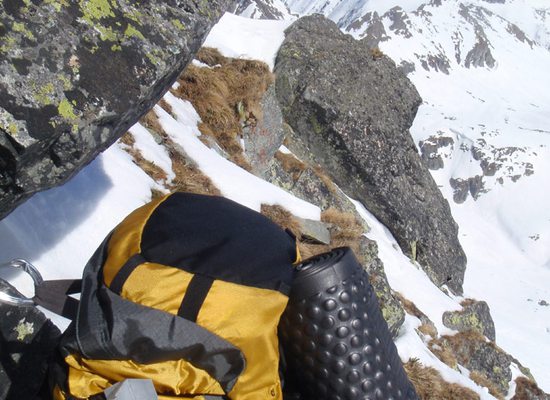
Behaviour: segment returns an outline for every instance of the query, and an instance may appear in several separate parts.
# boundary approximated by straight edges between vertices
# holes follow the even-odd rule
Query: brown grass
[[[159,119],[154,110],[150,110],[147,114],[142,117],[139,121],[143,126],[159,134],[163,133],[163,130],[160,124]]]
[[[315,173],[319,178],[325,185],[331,193],[336,195],[337,193],[337,188],[333,181],[325,172],[321,167],[317,166],[313,167]]]
[[[284,208],[278,205],[273,205],[261,204],[261,213],[283,229],[288,229],[296,235],[297,239],[299,239],[301,235],[301,226],[297,219],[294,216],[294,215]]]
[[[221,147],[231,156],[233,161],[241,165],[243,160],[239,137],[243,127],[250,120],[256,120],[261,118],[261,111],[260,102],[264,93],[273,81],[273,77],[266,63],[257,61],[234,59],[226,59],[211,49],[202,49],[197,58],[203,62],[222,66],[215,68],[205,68],[189,65],[178,80],[180,86],[172,91],[176,96],[190,101],[202,119],[203,125],[198,127],[203,134],[213,136]],[[243,167],[249,168],[246,162]]]
[[[396,295],[397,299],[401,302],[404,308],[407,313],[418,318],[419,319],[427,318],[425,314],[421,311],[418,308],[413,302],[405,298],[401,293],[397,292]]]
[[[162,109],[168,113],[168,114],[173,115],[173,110],[170,104],[163,98],[159,101],[158,105],[162,108]]]
[[[420,331],[423,335],[433,337],[431,338],[436,338],[438,334],[437,330],[434,325],[435,324],[431,323],[424,322],[418,327],[418,331]]]
[[[282,167],[285,171],[291,175],[293,180],[296,182],[307,167],[307,165],[303,162],[291,154],[287,154],[280,151],[275,152],[275,158],[279,161]]]
[[[478,371],[472,371],[469,375],[470,379],[478,385],[484,387],[488,389],[490,394],[499,400],[504,400],[504,395],[496,385],[484,375]]]
[[[213,67],[217,65],[224,65],[229,60],[221,54],[218,49],[206,47],[202,47],[196,55],[195,58],[201,62],[210,66]]]
[[[446,382],[438,371],[431,367],[427,367],[423,365],[416,359],[410,359],[404,366],[408,376],[415,388],[418,395],[421,400],[479,400],[479,396],[471,390],[454,383]]]
[[[373,59],[373,60],[377,60],[383,57],[384,53],[377,47],[370,49],[370,51],[371,55]]]
[[[322,221],[330,224],[331,238],[331,246],[335,247],[348,246],[357,254],[359,254],[359,240],[364,232],[364,228],[354,215],[352,213],[340,211],[332,207],[322,212],[321,217]]]
[[[515,393],[511,400],[530,400],[534,398],[539,398],[543,399],[546,394],[541,390],[535,382],[527,378],[523,377],[519,377],[515,380],[516,386]]]
[[[213,195],[221,196],[221,193],[217,187],[213,184],[209,177],[203,174],[199,168],[183,154],[170,143],[169,153],[172,161],[172,168],[175,174],[175,178],[170,189],[174,191],[182,191],[200,194]]]
[[[165,171],[161,168],[152,162],[144,158],[142,154],[138,149],[134,148],[135,140],[129,131],[121,137],[120,141],[127,145],[124,148],[125,151],[132,156],[134,163],[140,167],[143,171],[155,181],[162,184],[167,180],[167,175]]]
[[[397,292],[393,295],[401,302],[405,311],[409,314],[417,318],[423,322],[418,328],[421,333],[426,336],[431,336],[434,340],[439,335],[435,326],[423,312],[411,301],[406,299],[401,293]]]
[[[212,195],[221,195],[221,193],[208,177],[202,173],[198,167],[186,156],[181,148],[174,143],[164,131],[154,110],[152,110],[140,119],[140,123],[162,137],[163,144],[168,151],[172,163],[172,167],[175,177],[171,185],[166,185],[167,189],[171,191],[183,191],[192,193]],[[151,176],[153,173],[158,174],[158,171],[155,172],[155,164],[139,161],[144,158],[134,150],[130,153],[143,170]],[[135,142],[132,136],[127,138],[125,134],[121,140],[130,146]],[[153,198],[158,195],[164,195],[161,193],[152,193]],[[166,180],[166,174],[163,170],[164,175],[163,179]],[[158,182],[159,180],[152,177]]]
[[[440,338],[436,338],[428,341],[428,347],[433,354],[444,363],[453,369],[457,368],[458,361],[455,355],[452,350],[445,341]]]

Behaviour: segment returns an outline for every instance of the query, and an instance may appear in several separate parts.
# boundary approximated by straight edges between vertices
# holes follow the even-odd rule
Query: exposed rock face
[[[233,12],[239,15],[245,15],[248,17],[258,19],[283,19],[289,12],[281,1],[275,0],[240,0],[235,8]]]
[[[274,86],[270,86],[263,96],[260,104],[262,115],[254,125],[245,126],[243,129],[243,134],[245,154],[256,174],[262,175],[266,172],[275,153],[281,145],[283,141],[285,133],[283,127],[283,120],[280,108],[277,101]]]
[[[434,282],[439,286],[446,285],[455,293],[461,293],[466,258],[457,238],[457,226],[451,216],[449,206],[442,196],[428,171],[423,165],[408,130],[412,123],[421,100],[415,88],[388,57],[374,58],[365,43],[356,41],[340,32],[335,24],[320,16],[301,18],[286,31],[286,38],[277,57],[275,71],[277,76],[276,87],[285,119],[300,137],[308,151],[302,154],[291,148],[299,157],[321,164],[343,190],[358,199],[391,230],[405,253],[411,255],[416,254],[417,259]]]
[[[511,365],[513,358],[508,354],[491,342],[486,341],[484,337],[473,331],[463,332],[451,337],[444,338],[445,345],[450,346],[459,363],[468,369],[471,373],[475,372],[481,375],[493,383],[502,395],[508,393],[509,383],[512,377]]]
[[[41,399],[40,392],[46,376],[49,361],[53,355],[55,346],[61,333],[39,310],[33,307],[27,308],[8,305],[0,303],[0,358],[0,399],[27,399],[32,400]]]
[[[485,301],[474,301],[465,305],[462,311],[445,312],[443,315],[443,324],[447,327],[462,332],[473,330],[482,334],[492,341],[496,340],[494,323],[490,313],[489,307]]]
[[[33,193],[63,182],[111,144],[156,103],[197,51],[211,27],[231,4],[231,0],[195,1],[78,1],[44,1],[38,2],[7,0],[0,5],[0,107],[0,218]]]

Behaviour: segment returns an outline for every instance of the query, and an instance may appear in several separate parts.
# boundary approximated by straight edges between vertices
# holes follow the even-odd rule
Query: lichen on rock
[[[64,182],[111,144],[157,102],[198,50],[211,27],[232,4],[230,0],[199,2],[188,0],[178,2],[122,0],[53,1],[5,0],[0,6],[0,74],[2,78],[0,85],[0,219],[33,193]]]

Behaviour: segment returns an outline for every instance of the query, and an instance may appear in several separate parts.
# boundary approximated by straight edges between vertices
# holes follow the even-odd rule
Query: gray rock
[[[484,337],[479,334],[475,335],[471,331],[460,333],[452,337],[444,337],[444,344],[450,346],[459,363],[472,372],[476,372],[482,375],[494,384],[501,394],[504,395],[508,392],[509,384],[512,377],[511,364],[513,358],[508,354],[491,342],[487,342]]]
[[[443,136],[432,136],[427,139],[419,142],[419,147],[421,154],[421,158],[427,168],[431,170],[436,170],[440,169],[444,167],[444,162],[439,151],[443,147],[451,146],[451,151],[455,142],[452,138]]]
[[[443,315],[443,324],[447,327],[462,332],[471,330],[476,331],[484,335],[492,341],[496,340],[494,323],[488,306],[485,301],[475,301],[469,303],[460,311],[445,312]]]
[[[273,85],[268,88],[263,96],[260,104],[262,115],[257,121],[255,125],[243,127],[243,135],[245,146],[245,154],[256,174],[263,175],[269,167],[269,165],[275,153],[279,148],[283,142],[285,133],[283,127],[283,120],[282,115],[275,93],[275,89]]]
[[[389,38],[385,29],[382,19],[377,12],[368,12],[362,17],[357,19],[346,28],[347,31],[356,30],[366,27],[361,39],[368,48],[377,48],[380,42],[388,40]]]
[[[486,192],[484,185],[483,176],[477,175],[466,179],[456,178],[452,178],[449,180],[450,184],[454,191],[453,198],[454,201],[459,204],[463,203],[467,198],[469,193],[475,201],[479,198],[480,194]]]
[[[465,68],[476,67],[487,67],[492,68],[496,65],[496,61],[493,56],[490,49],[492,46],[484,30],[484,26],[482,22],[486,21],[485,14],[492,14],[489,10],[472,4],[468,5],[460,4],[459,14],[470,24],[474,27],[476,38],[476,43],[472,49],[467,54],[464,61]]]
[[[408,28],[410,25],[410,20],[406,12],[400,7],[396,6],[384,14],[384,17],[386,17],[392,22],[389,28],[393,32],[398,35],[408,38],[413,37]]]
[[[57,327],[40,312],[36,307],[18,307],[0,303],[0,399],[26,399],[33,400],[42,398],[40,394],[47,375],[48,364],[52,357],[59,338],[61,334]]]
[[[122,2],[92,1],[81,2],[55,1],[27,1],[9,0],[0,5],[0,34],[2,38],[0,49],[0,198],[0,219],[17,205],[36,192],[64,182],[111,144],[157,102],[198,50],[211,27],[231,4],[230,0],[197,1],[185,0],[174,2],[154,0],[146,2],[133,0]]]
[[[301,226],[301,239],[316,243],[329,245],[331,241],[331,236],[326,224],[322,222],[303,218],[295,217]]]
[[[466,259],[457,237],[457,226],[452,218],[448,204],[442,196],[428,170],[423,166],[408,130],[412,123],[421,100],[415,88],[388,57],[373,58],[367,45],[341,33],[335,24],[320,15],[301,18],[287,29],[286,38],[278,54],[275,67],[277,95],[282,105],[283,116],[304,144],[290,149],[302,159],[320,164],[346,193],[359,200],[380,220],[389,228],[406,254],[412,255],[414,249],[420,264],[438,286],[447,285],[455,293],[461,293]]]
[[[246,10],[249,6],[254,4],[256,11],[251,17],[257,19],[284,19],[285,15],[273,4],[273,0],[240,0],[233,10],[233,13],[240,15]],[[287,14],[291,14],[290,13],[287,9]],[[278,4],[282,6],[282,2]]]

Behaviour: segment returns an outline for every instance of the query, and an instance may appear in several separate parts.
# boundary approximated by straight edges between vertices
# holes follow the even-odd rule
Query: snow
[[[550,77],[550,53],[545,48],[550,42],[548,21],[528,7],[548,7],[545,1],[511,0],[503,4],[482,3],[496,14],[490,19],[493,29],[486,29],[497,64],[495,69],[482,68],[466,69],[454,56],[453,26],[460,27],[463,56],[475,40],[474,32],[456,17],[456,0],[429,9],[433,14],[430,21],[409,13],[413,38],[407,39],[391,33],[388,20],[383,21],[392,39],[381,44],[381,49],[398,63],[403,60],[414,61],[417,70],[409,76],[425,100],[410,131],[416,143],[433,135],[453,137],[454,145],[442,150],[446,167],[432,173],[443,194],[448,200],[460,229],[459,238],[468,257],[463,296],[488,301],[496,326],[497,344],[529,367],[543,391],[550,392],[548,361],[550,352],[550,308],[538,303],[542,300],[550,301],[550,148]],[[37,194],[0,222],[0,261],[23,257],[37,266],[46,279],[79,278],[86,262],[106,234],[131,211],[149,201],[153,190],[161,187],[139,169],[124,150],[126,145],[117,142],[65,185]],[[254,176],[226,160],[199,140],[198,115],[190,104],[167,93],[164,99],[172,106],[173,117],[157,105],[154,110],[166,132],[216,185],[225,196],[256,210],[264,203],[281,205],[300,217],[319,220],[319,209]],[[441,323],[442,312],[460,309],[460,299],[436,289],[419,266],[403,255],[390,233],[361,204],[355,206],[371,228],[368,237],[376,241],[391,286],[417,305],[435,324],[440,334],[453,334]],[[291,21],[259,21],[226,14],[212,30],[204,45],[218,48],[226,56],[263,60],[272,68],[276,52]],[[514,146],[522,149],[503,160],[504,166],[494,177],[485,177],[485,188],[489,190],[474,201],[470,195],[463,204],[455,204],[449,178],[469,178],[483,171],[470,152],[482,139],[488,143],[483,152]],[[427,348],[415,331],[420,321],[408,315],[396,344],[403,360],[414,357],[440,371],[446,380],[459,383],[476,391],[485,400],[493,397],[462,374],[441,363]],[[288,0],[291,11],[301,13],[321,11],[336,19],[360,17],[367,9],[382,13],[396,4],[381,0],[309,2]],[[167,184],[175,177],[166,152],[141,125],[137,124],[129,130],[141,155],[167,172]],[[435,48],[449,56],[450,75],[424,70],[414,54],[429,54]],[[509,19],[542,44],[532,47],[508,36],[503,18]],[[0,271],[26,295],[32,295],[32,283],[24,276]],[[512,182],[511,175],[524,172],[524,162],[532,162],[534,174]],[[421,2],[416,0],[401,4],[406,11],[416,9]],[[67,322],[56,317],[55,321],[62,329]],[[362,31],[350,32],[360,38]],[[514,377],[520,374],[514,366]]]
[[[260,60],[268,64],[271,70],[273,70],[275,58],[277,52],[280,45],[284,39],[284,30],[294,21],[290,20],[262,20],[250,19],[235,15],[227,12],[212,29],[203,46],[216,48],[226,57]]]

